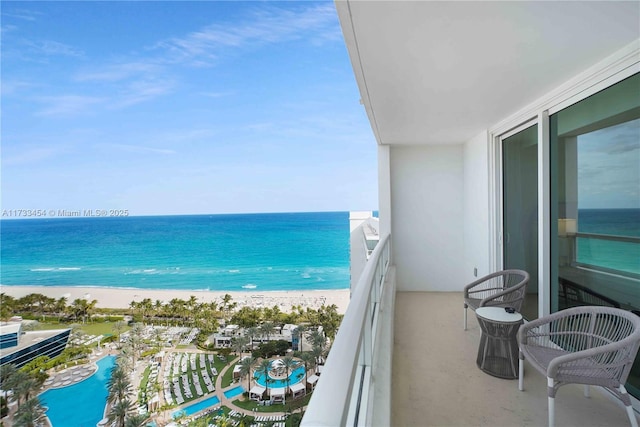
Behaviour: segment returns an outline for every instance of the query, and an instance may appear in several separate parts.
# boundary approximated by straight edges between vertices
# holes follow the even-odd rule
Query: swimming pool
[[[184,413],[187,417],[188,416],[192,415],[200,411],[212,406],[218,405],[221,402],[217,396],[214,396],[209,398],[195,404],[186,407],[174,412],[173,415],[173,419]]]
[[[241,394],[244,392],[244,388],[242,386],[238,386],[234,388],[226,391],[224,393],[225,397],[229,399]]]
[[[75,426],[86,426],[95,427],[98,422],[102,420],[108,394],[107,384],[111,376],[112,369],[115,364],[115,356],[107,356],[97,361],[98,371],[85,380],[70,386],[48,390],[38,396],[43,406],[48,407],[46,414],[54,427]]]
[[[291,372],[289,375],[290,380],[288,385],[290,386],[299,382],[304,378],[305,370],[304,366],[300,366]],[[279,380],[270,379],[269,388],[283,388],[287,386],[287,383],[285,379]],[[263,372],[260,376],[255,375],[254,377],[257,383],[262,386],[266,388],[266,383],[265,378],[266,376]]]

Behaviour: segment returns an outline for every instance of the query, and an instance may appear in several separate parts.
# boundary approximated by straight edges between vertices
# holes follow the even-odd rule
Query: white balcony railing
[[[331,349],[320,379],[301,423],[303,427],[372,425],[371,419],[389,419],[390,409],[390,370],[391,362],[393,307],[395,296],[395,280],[390,278],[390,235],[382,236],[372,253],[352,293],[351,300]],[[377,371],[377,365],[386,367]]]

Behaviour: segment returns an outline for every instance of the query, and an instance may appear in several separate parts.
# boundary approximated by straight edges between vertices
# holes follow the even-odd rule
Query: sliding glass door
[[[536,318],[538,314],[538,192],[537,184],[538,172],[538,126],[534,125],[502,140],[503,186],[503,268],[508,269],[522,269],[531,274],[524,303],[521,311],[524,317],[530,320]]]
[[[578,305],[599,305],[617,307],[632,311],[640,316],[640,73],[616,84],[550,116],[551,222],[551,312]],[[638,358],[629,379],[628,389],[635,397],[640,397],[640,362]]]

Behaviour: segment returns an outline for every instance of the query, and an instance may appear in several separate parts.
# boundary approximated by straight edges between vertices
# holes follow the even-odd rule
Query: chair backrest
[[[631,312],[616,308],[593,306],[581,306],[560,311],[555,314],[557,318],[549,325],[553,343],[572,352],[592,349],[606,345],[611,345],[610,351],[594,355],[599,363],[610,364],[618,366],[613,370],[618,371],[615,376],[624,380],[628,376],[640,345],[640,317]]]
[[[510,269],[512,270],[504,270],[501,275],[502,281],[502,287],[505,289],[513,289],[513,291],[506,294],[502,298],[504,303],[514,307],[517,311],[521,311],[521,307],[526,291],[526,285],[529,280],[529,274],[522,270]]]

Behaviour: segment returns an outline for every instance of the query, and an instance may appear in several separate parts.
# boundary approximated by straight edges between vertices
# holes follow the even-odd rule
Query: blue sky
[[[377,209],[376,145],[357,88],[333,2],[2,2],[2,209],[128,209],[132,215],[350,210]]]
[[[605,209],[612,208],[629,208],[640,209],[640,177],[639,173],[640,157],[640,119],[636,119],[624,123],[604,128],[578,136],[578,192],[579,208]]]

